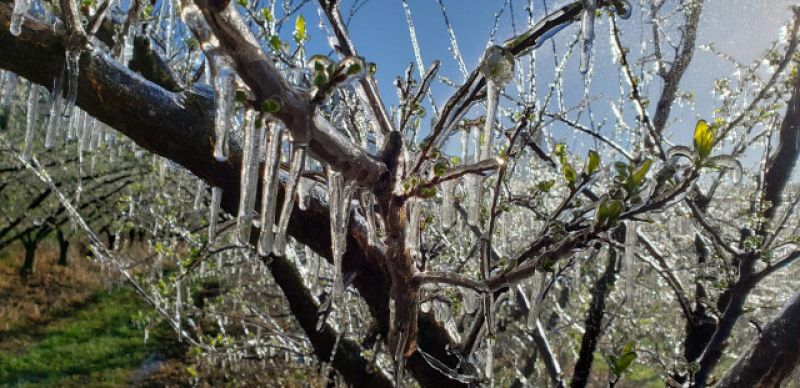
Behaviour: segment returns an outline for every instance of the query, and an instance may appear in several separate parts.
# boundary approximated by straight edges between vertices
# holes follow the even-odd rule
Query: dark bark
[[[727,372],[716,387],[723,388],[748,387],[780,387],[790,375],[800,362],[800,331],[797,326],[800,321],[800,293],[789,300],[773,320],[768,324],[764,328],[748,349]]]
[[[772,219],[777,209],[782,202],[783,191],[790,179],[798,158],[800,150],[800,77],[795,77],[792,92],[779,133],[779,143],[775,154],[770,161],[764,179],[764,199],[769,202],[765,215],[767,219]]]
[[[34,238],[27,238],[22,240],[22,242],[25,252],[23,264],[20,270],[20,275],[23,280],[27,280],[34,272],[34,268],[36,251],[38,247],[38,241]]]
[[[300,274],[291,262],[283,257],[272,257],[269,266],[275,280],[281,288],[289,301],[291,311],[308,336],[314,348],[316,356],[323,362],[330,362],[332,351],[337,338],[337,333],[328,323],[324,324],[320,331],[316,330],[318,306],[310,292],[305,286]],[[378,371],[367,373],[369,362],[360,355],[361,347],[354,341],[343,337],[339,340],[333,363],[336,370],[343,375],[348,383],[357,387],[392,387],[393,383],[382,372]]]
[[[58,265],[64,266],[68,266],[68,252],[70,243],[68,237],[67,239],[60,227],[56,229],[56,235],[59,246],[59,256]]]
[[[603,275],[597,280],[592,289],[590,306],[584,324],[585,330],[581,342],[578,360],[575,365],[572,380],[570,386],[573,388],[582,388],[587,385],[591,370],[593,360],[598,341],[602,334],[602,324],[604,317],[606,300],[616,281],[618,254],[614,248],[609,248],[608,259]],[[620,239],[624,234],[624,225],[614,230],[615,238]]]

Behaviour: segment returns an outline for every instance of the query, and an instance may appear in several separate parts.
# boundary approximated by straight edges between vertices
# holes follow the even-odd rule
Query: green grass
[[[128,384],[131,371],[139,367],[143,361],[154,349],[152,342],[145,344],[141,330],[134,327],[131,321],[132,314],[142,308],[142,303],[130,288],[121,288],[109,293],[101,294],[90,304],[50,323],[42,328],[25,330],[25,333],[7,333],[6,338],[14,342],[16,346],[0,347],[0,386],[32,387],[37,386],[119,386]]]

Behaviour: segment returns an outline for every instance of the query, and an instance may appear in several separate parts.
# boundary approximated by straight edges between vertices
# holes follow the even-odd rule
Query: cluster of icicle
[[[0,78],[4,86],[0,100],[0,105],[9,106],[24,103],[25,111],[24,130],[25,128],[24,142],[21,148],[23,160],[28,161],[32,156],[38,131],[44,126],[44,146],[46,150],[52,150],[62,138],[65,143],[77,141],[80,162],[84,153],[93,151],[105,141],[105,125],[99,122],[84,111],[76,107],[79,71],[77,60],[80,54],[70,52],[63,70],[54,81],[52,92],[48,94],[46,89],[31,82],[24,82],[12,72],[3,72]],[[45,114],[42,108],[49,103]],[[26,94],[21,97],[17,92]],[[12,121],[16,118],[12,116]]]
[[[241,134],[241,162],[238,210],[236,216],[235,239],[239,246],[255,246],[259,257],[284,256],[288,243],[287,232],[295,207],[306,211],[315,182],[310,178],[303,177],[304,170],[314,162],[307,159],[308,142],[294,137],[277,118],[238,106],[236,102],[236,73],[223,61],[217,61],[211,72],[211,80],[215,93],[215,136],[214,155],[217,160],[225,161],[229,156],[235,134]],[[335,305],[342,295],[346,286],[342,269],[342,260],[346,247],[346,239],[351,209],[351,201],[355,193],[355,184],[333,169],[326,166],[327,192],[331,225],[331,250],[333,254],[333,289],[330,302]],[[210,242],[216,240],[223,193],[221,187],[212,187],[208,232]],[[364,212],[370,244],[376,244],[376,221],[374,215],[374,195],[364,190],[359,198]],[[259,181],[261,186],[260,209],[256,207]],[[278,200],[281,181],[284,187],[281,204]],[[288,165],[288,169],[284,172],[281,165]],[[364,142],[368,141],[368,136],[361,136]],[[338,114],[335,110],[331,117],[336,118]],[[258,236],[250,235],[258,229]]]

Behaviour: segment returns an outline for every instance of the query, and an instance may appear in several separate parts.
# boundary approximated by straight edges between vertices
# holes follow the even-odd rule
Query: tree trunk
[[[56,233],[59,245],[59,256],[58,265],[63,266],[68,266],[68,252],[70,243],[68,239],[64,235],[61,229],[59,228]]]
[[[579,358],[575,366],[572,380],[570,386],[573,388],[582,388],[587,385],[598,340],[602,334],[602,323],[604,316],[606,299],[616,281],[616,277],[618,254],[614,248],[610,246],[607,264],[603,275],[598,279],[593,288],[591,293],[592,297],[589,310],[585,322],[585,331],[581,343],[581,347],[579,353]],[[620,226],[614,232],[614,238],[618,240],[624,235],[624,226]]]
[[[25,255],[23,264],[20,270],[20,275],[25,281],[34,273],[35,256],[38,245],[38,241],[35,239],[25,239],[22,241],[25,251]]]
[[[780,387],[786,378],[789,377],[800,361],[800,309],[800,292],[787,302],[782,310],[764,329],[747,350],[728,371],[717,386],[720,388],[749,387]]]

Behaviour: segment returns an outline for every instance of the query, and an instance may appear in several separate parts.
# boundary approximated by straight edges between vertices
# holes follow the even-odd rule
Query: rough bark
[[[213,99],[210,89],[199,87],[192,91],[170,92],[122,66],[105,54],[94,51],[81,56],[77,105],[86,112],[125,135],[145,149],[178,163],[209,184],[223,189],[222,209],[235,214],[238,207],[240,150],[234,147],[228,160],[220,163],[213,156]],[[11,9],[6,0],[0,0],[0,68],[12,71],[33,82],[51,89],[54,76],[63,67],[64,49],[59,39],[48,25],[29,18],[25,19],[21,35],[15,38],[8,31]],[[366,231],[363,223],[352,222],[343,261],[344,272],[359,272],[353,284],[360,292],[380,326],[384,339],[389,327],[388,294],[391,282],[383,265],[385,261],[383,251],[367,244]],[[288,234],[327,258],[331,257],[328,209],[323,196],[313,194],[307,211],[294,208],[288,228]],[[418,325],[425,331],[418,337],[418,345],[450,367],[456,367],[458,360],[445,352],[446,344],[454,344],[442,326],[430,316],[422,314]],[[407,360],[407,367],[422,386],[454,386],[459,384],[427,363],[420,355],[416,354]],[[333,152],[327,143],[311,141],[311,151],[318,147],[325,153]],[[300,294],[286,294],[298,298]]]
[[[766,218],[772,219],[781,202],[784,189],[790,179],[800,153],[800,77],[795,77],[791,97],[787,105],[787,109],[779,133],[779,143],[777,147],[777,151],[770,161],[769,166],[764,178],[765,192],[764,199],[770,203],[765,213]]]
[[[582,338],[578,361],[576,362],[570,387],[574,388],[581,388],[587,385],[598,340],[602,334],[602,323],[605,313],[605,305],[607,297],[613,287],[616,280],[616,276],[618,257],[618,253],[611,247],[608,253],[608,260],[603,275],[597,280],[591,292],[591,300],[589,309],[585,321],[585,331]],[[624,236],[624,231],[620,233],[619,229],[614,232],[617,236]]]
[[[767,325],[747,350],[727,372],[716,387],[722,388],[749,387],[780,387],[800,362],[800,331],[798,327],[800,320],[800,292],[788,301],[774,319]]]

